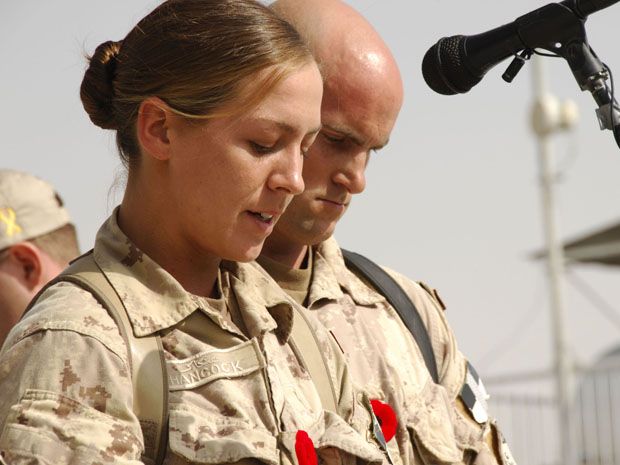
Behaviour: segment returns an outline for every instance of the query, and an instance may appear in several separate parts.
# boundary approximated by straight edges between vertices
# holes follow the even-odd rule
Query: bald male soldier
[[[346,356],[353,380],[366,389],[372,397],[390,405],[397,414],[398,426],[394,439],[387,443],[395,462],[407,465],[435,463],[513,464],[507,447],[486,416],[484,391],[480,391],[465,403],[460,398],[461,391],[472,387],[477,392],[475,372],[468,372],[468,364],[456,346],[456,342],[443,313],[443,306],[436,293],[394,272],[390,272],[418,309],[430,338],[438,371],[439,384],[433,382],[414,338],[385,298],[346,268],[340,248],[332,236],[338,221],[345,212],[353,196],[365,189],[365,171],[370,153],[386,145],[403,101],[403,87],[397,64],[386,45],[368,22],[349,6],[336,0],[279,0],[271,6],[295,26],[309,43],[322,67],[325,82],[322,106],[322,129],[304,164],[303,173],[306,191],[294,198],[265,245],[259,262],[293,298],[313,312],[333,335]]]
[[[71,224],[69,215],[60,198],[51,185],[44,181],[28,174],[10,170],[0,170],[0,347],[13,326],[18,321],[30,301],[45,284],[57,275],[67,266],[69,261],[79,254],[75,227]]]

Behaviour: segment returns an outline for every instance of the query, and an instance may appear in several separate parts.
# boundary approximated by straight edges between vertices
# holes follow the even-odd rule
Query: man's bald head
[[[388,97],[393,105],[399,109],[403,98],[402,80],[395,59],[386,44],[368,21],[350,6],[338,0],[277,0],[271,7],[298,30],[311,48],[321,66],[326,84],[331,86],[342,85],[365,88],[376,85],[383,90],[383,94]]]
[[[353,195],[362,192],[365,187],[365,171],[371,152],[381,148],[387,144],[403,100],[403,85],[398,67],[389,49],[373,27],[356,11],[339,0],[277,0],[271,7],[296,28],[309,45],[321,67],[324,79],[324,90],[321,111],[322,128],[304,163],[303,174],[306,190],[293,199],[265,244],[263,255],[292,266],[298,266],[304,256],[307,246],[316,244],[328,238],[333,232],[337,223],[347,209]]]

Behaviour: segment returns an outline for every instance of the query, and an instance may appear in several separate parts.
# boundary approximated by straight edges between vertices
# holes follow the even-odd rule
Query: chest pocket
[[[275,434],[277,430],[270,408],[269,396],[264,373],[266,363],[256,338],[229,348],[209,350],[181,360],[167,360],[170,392],[169,403],[169,447],[174,454],[196,463],[229,463],[247,459],[257,459],[265,463],[277,465],[279,460]]]
[[[423,464],[450,464],[462,462],[462,451],[459,447],[455,435],[453,412],[450,401],[446,392],[443,388],[433,383],[428,383],[409,410],[409,416],[407,427],[417,448]]]

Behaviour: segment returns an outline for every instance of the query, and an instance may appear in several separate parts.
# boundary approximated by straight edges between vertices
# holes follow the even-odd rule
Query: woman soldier
[[[332,464],[381,461],[377,449],[336,414],[323,409],[317,391],[289,341],[293,317],[293,303],[253,265],[234,263],[252,261],[293,195],[302,192],[302,157],[319,130],[322,83],[316,63],[292,27],[254,0],[168,0],[142,19],[123,41],[102,43],[92,56],[81,87],[83,105],[94,124],[116,131],[117,145],[129,176],[123,201],[99,230],[91,257],[122,302],[134,337],[160,336],[169,376],[166,464],[223,463],[312,464],[318,459]],[[71,282],[59,282],[46,289],[9,337],[0,356],[0,451],[9,464],[74,464],[85,465],[153,463],[142,455],[152,439],[146,422],[141,423],[133,407],[143,401],[133,387],[141,368],[133,365],[119,326],[93,294]],[[339,358],[325,334],[316,332],[329,364],[329,378],[339,394],[336,410],[361,430],[368,419],[358,408]]]

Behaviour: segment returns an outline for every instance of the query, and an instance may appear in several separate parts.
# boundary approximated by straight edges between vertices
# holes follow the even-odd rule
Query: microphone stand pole
[[[533,82],[535,102],[532,114],[534,131],[537,137],[543,213],[543,221],[547,252],[547,264],[554,358],[556,402],[558,407],[559,445],[562,465],[574,465],[574,455],[572,449],[571,409],[572,399],[572,366],[567,344],[566,329],[562,291],[563,286],[564,258],[563,249],[558,239],[555,213],[553,159],[551,136],[558,127],[555,123],[549,104],[551,98],[546,91],[543,63],[539,56],[533,58]]]

